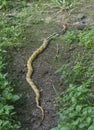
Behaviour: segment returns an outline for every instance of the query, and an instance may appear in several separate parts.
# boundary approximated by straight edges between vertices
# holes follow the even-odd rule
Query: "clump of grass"
[[[18,38],[21,32],[20,31],[18,28],[20,26],[18,22],[18,25],[12,25],[13,24],[11,20],[11,24],[10,26],[10,23],[7,22],[9,22],[7,18],[5,13],[2,13],[2,15],[0,15],[0,21],[1,19],[0,26],[1,30],[0,31],[0,37],[1,35],[0,40],[0,46],[8,46],[13,45],[17,44],[15,45],[19,44]]]
[[[64,38],[64,42],[67,44],[72,44],[77,41],[77,35],[75,31],[67,31],[65,37]]]
[[[77,1],[78,0],[56,0],[57,4],[58,4],[62,7],[64,8],[62,9],[69,9],[75,6],[75,5]]]
[[[79,41],[80,39],[79,45],[84,47],[88,49],[90,49],[94,47],[94,26],[91,26],[93,27],[89,30],[84,30],[84,31],[79,33]]]

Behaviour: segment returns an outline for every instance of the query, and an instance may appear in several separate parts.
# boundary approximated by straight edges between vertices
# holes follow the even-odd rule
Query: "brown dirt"
[[[15,92],[22,95],[20,101],[15,105],[16,109],[17,115],[19,115],[18,117],[22,124],[23,125],[21,130],[25,130],[25,128],[28,128],[30,130],[48,130],[52,128],[57,124],[58,120],[57,113],[56,115],[56,110],[55,93],[53,87],[54,85],[59,91],[59,76],[58,78],[55,74],[54,76],[55,66],[51,65],[51,62],[56,62],[54,58],[53,59],[52,61],[48,60],[55,55],[56,51],[56,49],[51,45],[41,54],[38,57],[35,61],[33,65],[34,66],[34,70],[33,79],[40,91],[41,95],[40,102],[45,112],[45,118],[43,122],[41,124],[41,112],[36,106],[34,96],[35,98],[35,95],[31,88],[26,81],[25,76],[27,71],[26,64],[28,58],[31,54],[33,51],[34,50],[30,46],[28,47],[12,48],[12,51],[10,47],[8,50],[9,51],[8,56],[11,57],[12,61],[8,61],[10,62],[9,67],[7,67],[10,79],[11,80],[14,82],[15,86]]]

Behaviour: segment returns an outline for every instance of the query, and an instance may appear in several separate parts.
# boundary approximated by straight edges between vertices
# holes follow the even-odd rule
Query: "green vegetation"
[[[5,10],[7,2],[6,0],[5,0],[0,0],[0,9],[4,8]]]
[[[73,47],[78,48],[71,51],[72,54],[70,59],[65,62],[58,70],[56,70],[55,74],[60,74],[60,80],[61,84],[63,82],[66,88],[66,90],[60,94],[57,92],[56,98],[58,106],[59,123],[58,123],[57,127],[50,129],[53,130],[93,130],[94,128],[94,98],[93,94],[94,88],[93,89],[94,81],[94,40],[93,42],[94,36],[94,25],[90,28],[82,31],[67,31],[65,35],[64,36],[63,42],[64,44],[62,45],[64,49],[69,47],[70,51]],[[56,16],[56,14],[62,8],[66,10],[72,8],[76,4],[77,0],[52,0],[47,1],[47,3],[43,0],[43,3],[32,0],[32,5],[26,4],[27,1],[24,0],[20,1],[15,1],[11,2],[11,0],[1,0],[0,3],[0,11],[1,9],[0,15],[0,130],[16,130],[20,128],[20,124],[16,117],[16,112],[15,114],[13,103],[19,99],[19,96],[13,94],[13,88],[10,82],[6,79],[8,74],[4,72],[5,68],[7,67],[7,63],[5,63],[6,56],[6,52],[3,48],[7,46],[14,46],[19,44],[22,42],[28,41],[34,38],[39,38],[40,36],[39,34],[44,35],[40,32],[35,30],[38,30],[32,27],[36,26],[39,27],[39,26],[44,24],[45,20],[46,16],[48,17],[48,23],[49,23],[50,19],[49,15],[47,15],[51,13],[45,9],[49,8],[56,9],[53,7],[59,7],[61,8],[57,8],[56,12],[53,11],[52,15]],[[52,23],[48,24],[46,24],[45,31],[48,27],[50,28],[53,23],[53,20]],[[20,10],[25,7],[29,7],[30,6],[30,8],[28,8],[18,13],[17,11]],[[9,10],[10,8],[11,10],[15,7],[16,8],[13,12],[12,14]],[[1,12],[5,10],[3,9],[8,10],[8,13],[1,13]],[[81,19],[82,15],[77,15],[78,19]],[[37,29],[43,30],[41,28],[41,27]],[[26,33],[30,35],[26,36]],[[42,16],[41,18],[42,14],[44,14],[43,17]],[[49,1],[50,5],[48,3]],[[58,55],[55,56],[58,57]]]
[[[55,73],[60,73],[61,75],[60,80],[65,84],[67,88],[66,89],[61,95],[57,94],[57,100],[59,107],[58,113],[60,118],[59,123],[57,127],[50,130],[93,130],[94,128],[94,101],[93,103],[94,96],[91,89],[92,89],[94,81],[94,45],[93,41],[94,37],[93,32],[94,34],[94,29],[92,26],[92,29],[87,31],[85,30],[81,32],[78,32],[78,38],[75,32],[71,31],[66,33],[64,40],[65,40],[65,44],[68,44],[72,49],[73,43],[74,45],[76,40],[76,47],[80,49],[76,52],[77,51],[73,51],[73,57],[72,61],[62,65]],[[78,41],[80,42],[77,43],[77,40]]]
[[[59,113],[58,113],[60,117],[60,121],[58,127],[57,127],[51,130],[81,130],[79,129],[84,130],[93,130],[94,126],[94,121],[93,123],[94,116],[93,111],[94,113],[94,107],[90,101],[89,100],[93,95],[90,90],[90,89],[87,88],[82,86],[75,86],[72,84],[70,84],[66,91],[61,94],[61,97],[57,97],[60,106]]]
[[[3,69],[4,69],[6,65],[4,63],[4,58],[3,56],[5,52],[6,54],[6,51],[0,49],[0,130],[15,130],[19,129],[20,125],[18,121],[14,120],[17,119],[13,117],[15,117],[14,106],[12,104],[19,99],[19,96],[18,95],[14,95],[13,92],[13,87],[11,87],[11,84],[7,81],[6,76],[6,75],[8,75],[3,73]]]
[[[77,41],[77,36],[75,31],[67,31],[65,37],[64,38],[64,42],[67,44],[72,44]]]
[[[83,46],[88,49],[90,48],[91,50],[94,46],[94,26],[92,26],[92,28],[88,30],[84,30],[82,34],[82,31],[79,35],[80,42],[79,45]]]
[[[8,74],[3,71],[6,70],[7,65],[6,61],[5,63],[7,57],[6,56],[7,53],[6,53],[5,49],[2,49],[6,46],[8,46],[18,44],[18,42],[17,38],[19,35],[19,33],[16,27],[18,26],[14,27],[16,26],[11,24],[13,23],[7,23],[9,22],[5,14],[6,13],[2,13],[1,15],[0,13],[0,130],[16,130],[20,128],[20,124],[19,122],[16,118],[16,117],[14,109],[14,105],[13,105],[15,102],[16,101],[20,98],[18,95],[13,94],[13,87],[12,87],[10,82],[7,80],[7,76]],[[2,0],[0,4],[1,4],[0,8],[5,8],[6,6],[6,1],[4,0]]]
[[[12,22],[10,23],[9,24],[10,20],[9,22],[8,19],[6,15],[4,14],[6,13],[2,13],[0,16],[0,22],[1,20],[0,25],[1,30],[0,31],[0,37],[1,35],[0,39],[0,43],[1,41],[0,46],[6,46],[15,45],[19,44],[18,37],[20,34],[20,30],[18,28],[20,25],[21,24],[17,22],[19,21],[15,21],[15,24],[14,21],[10,21]]]
[[[59,6],[61,6],[65,9],[68,9],[72,7],[76,4],[77,0],[57,0],[57,3],[61,5]]]

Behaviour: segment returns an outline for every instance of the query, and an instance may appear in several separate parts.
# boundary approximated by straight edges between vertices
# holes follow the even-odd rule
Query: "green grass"
[[[70,9],[74,7],[77,1],[78,0],[55,0],[57,1],[52,0],[52,2],[56,4],[57,5],[58,5],[64,9]]]
[[[18,24],[21,24],[17,22],[19,21],[12,21],[11,19],[11,24],[7,17],[5,13],[2,13],[0,16],[0,22],[1,20],[0,25],[0,29],[1,27],[0,33],[0,37],[1,35],[0,40],[0,46],[8,46],[13,45],[17,44],[15,45],[19,44],[18,38],[20,34],[20,33],[19,29],[18,29],[20,25]]]
[[[79,38],[80,40],[79,45],[82,46],[83,46],[88,49],[92,49],[94,46],[94,26],[92,26],[91,29],[87,30],[84,30],[82,34],[82,32],[79,33]]]
[[[59,121],[58,126],[50,130],[93,130],[94,128],[94,96],[92,90],[93,90],[94,78],[94,45],[93,41],[94,37],[94,27],[93,27],[89,30],[84,30],[80,32],[79,31],[77,36],[76,33],[72,31],[66,33],[64,40],[67,45],[71,48],[75,43],[76,41],[76,48],[77,46],[78,50],[72,52],[72,56],[70,62],[68,60],[68,63],[62,65],[55,73],[60,73],[61,75],[60,79],[66,87],[66,90],[59,95],[60,94],[55,94],[57,95],[56,99],[59,107],[58,112],[59,117]]]

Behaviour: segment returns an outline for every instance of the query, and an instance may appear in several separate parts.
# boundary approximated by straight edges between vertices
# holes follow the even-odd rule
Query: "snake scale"
[[[43,41],[42,45],[37,49],[33,52],[33,55],[32,53],[27,62],[27,67],[26,80],[33,90],[35,94],[35,96],[36,106],[41,110],[42,114],[42,120],[43,120],[45,115],[44,112],[43,108],[40,106],[39,102],[40,94],[39,90],[31,78],[33,71],[33,67],[32,66],[33,62],[40,53],[44,51],[44,50],[47,46],[50,41],[55,37],[65,33],[67,26],[65,25],[63,25],[63,30],[62,31],[58,33],[54,33],[45,39]]]

